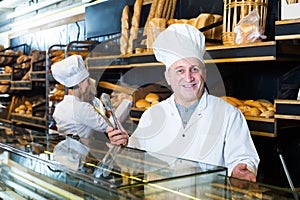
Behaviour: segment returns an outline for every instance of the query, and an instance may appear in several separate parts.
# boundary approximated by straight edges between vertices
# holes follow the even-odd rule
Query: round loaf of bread
[[[151,103],[154,101],[159,101],[159,96],[156,94],[154,93],[150,93],[145,96],[145,100]]]
[[[135,106],[138,108],[149,108],[150,107],[150,103],[144,99],[140,99],[136,101]]]

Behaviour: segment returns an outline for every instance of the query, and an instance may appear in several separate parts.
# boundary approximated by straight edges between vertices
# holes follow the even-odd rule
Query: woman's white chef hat
[[[156,59],[161,62],[165,64],[167,70],[173,63],[183,58],[187,58],[191,57],[199,59],[204,65],[204,58],[203,58],[205,51],[205,36],[199,30],[192,26],[188,24],[171,24],[167,29],[160,33],[156,39],[153,44],[153,49]]]
[[[83,60],[81,56],[79,55],[73,55],[68,57],[63,60],[53,64],[51,67],[52,74],[55,80],[64,85],[67,87],[72,87],[78,84],[84,80],[85,79],[89,77],[89,73],[86,68]]]

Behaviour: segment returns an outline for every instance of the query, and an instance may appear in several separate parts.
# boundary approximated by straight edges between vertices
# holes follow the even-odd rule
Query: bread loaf
[[[126,5],[123,10],[122,14],[121,23],[121,30],[120,47],[120,51],[122,55],[126,54],[127,53],[128,45],[129,26],[129,7],[130,6]]]
[[[158,0],[153,0],[151,5],[150,9],[145,25],[145,27],[143,35],[147,35],[148,29],[147,31],[149,23],[152,18],[154,17],[158,2]]]
[[[129,53],[129,54],[133,52],[133,41],[138,38],[139,25],[140,21],[140,17],[142,8],[143,0],[136,0],[134,6],[134,13],[132,19],[131,27],[130,31],[130,35],[128,47],[127,53]]]
[[[159,96],[157,94],[153,93],[150,93],[145,96],[145,100],[151,103],[157,101],[159,101]]]
[[[177,0],[173,0],[172,3],[172,7],[170,17],[170,19],[173,19],[175,14],[176,7],[177,3]]]
[[[171,16],[172,8],[173,0],[169,0],[167,7],[167,11],[166,15],[165,19],[166,17],[166,21],[168,21],[169,20]]]
[[[194,26],[198,29],[202,28],[213,23],[214,19],[213,15],[208,13],[202,13],[196,18]],[[206,38],[211,38],[211,31],[212,33],[211,28],[210,30],[204,31],[203,34],[204,34]]]
[[[165,1],[162,14],[161,17],[162,18],[166,18],[167,15],[169,2],[173,0],[165,0]]]
[[[163,11],[165,3],[166,0],[159,0],[157,6],[156,12],[155,13],[154,18],[161,18],[162,16]]]
[[[222,25],[220,25],[212,29],[211,38],[213,39],[222,40]],[[215,23],[219,22],[223,20],[223,16],[215,14],[213,16],[213,23]]]
[[[274,117],[275,112],[272,110],[268,110],[263,112],[262,112],[260,116],[262,117],[271,118],[269,117]]]
[[[263,106],[257,101],[251,100],[246,100],[245,99],[244,104],[252,107],[255,107],[258,108]]]
[[[138,108],[149,108],[151,104],[147,101],[144,99],[140,99],[136,101],[135,106]]]
[[[164,18],[152,18],[149,23],[149,27],[147,37],[147,44],[148,52],[152,52],[152,45],[154,41],[160,32],[164,30],[166,27],[166,19]]]

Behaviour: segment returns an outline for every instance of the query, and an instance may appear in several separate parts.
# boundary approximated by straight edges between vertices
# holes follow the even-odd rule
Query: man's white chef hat
[[[55,80],[64,85],[67,87],[72,87],[78,84],[84,80],[85,79],[89,77],[89,73],[86,68],[83,60],[81,56],[79,55],[73,55],[68,57],[63,60],[53,64],[51,67],[52,74]]]
[[[204,58],[203,58],[205,51],[205,36],[199,30],[192,26],[188,24],[171,24],[167,29],[160,33],[156,39],[153,44],[153,49],[156,59],[161,62],[165,64],[167,70],[173,63],[183,58],[187,58],[191,57],[199,59],[204,65]]]

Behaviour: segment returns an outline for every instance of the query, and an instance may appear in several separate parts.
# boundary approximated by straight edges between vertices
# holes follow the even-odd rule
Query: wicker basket
[[[253,10],[257,10],[260,16],[260,20],[259,25],[264,29],[265,29],[267,14],[268,0],[224,0],[223,24],[223,34],[222,38],[224,46],[225,45],[234,45],[235,43],[235,38],[234,29],[237,24],[241,19],[247,15]]]

